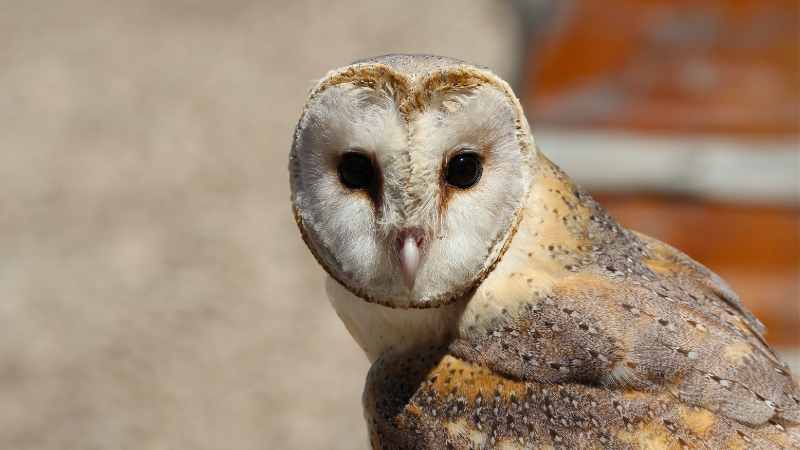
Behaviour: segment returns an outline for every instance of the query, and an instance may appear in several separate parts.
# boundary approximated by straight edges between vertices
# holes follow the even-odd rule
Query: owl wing
[[[763,339],[764,326],[747,311],[733,292],[719,277],[684,254],[654,239],[630,233],[630,237],[641,251],[635,270],[616,270],[613,274],[591,267],[558,279],[547,293],[508,290],[517,298],[502,300],[515,308],[506,308],[484,327],[471,327],[452,343],[449,351],[456,357],[486,367],[495,372],[518,380],[551,384],[573,383],[671,396],[682,404],[701,407],[724,417],[756,428],[771,422],[786,425],[800,423],[800,392],[788,369],[775,355]]]
[[[766,331],[765,326],[748,310],[744,306],[738,296],[727,283],[724,279],[704,266],[670,245],[638,232],[633,232],[639,239],[647,245],[654,267],[660,265],[672,268],[673,274],[680,278],[684,277],[693,280],[694,284],[704,287],[718,299],[737,312],[751,329],[752,334],[758,337],[763,343],[763,336]]]
[[[518,380],[448,354],[446,349],[433,349],[428,352],[381,357],[370,369],[364,395],[364,400],[372,448],[377,450],[498,449],[566,448],[575,449],[609,449],[660,448],[664,449],[711,448],[771,449],[800,447],[800,429],[775,423],[752,427],[701,407],[687,405],[667,392],[644,392],[633,389],[610,389],[578,383],[552,384]]]

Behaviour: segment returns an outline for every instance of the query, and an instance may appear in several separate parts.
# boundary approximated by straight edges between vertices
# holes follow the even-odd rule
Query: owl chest
[[[330,277],[326,281],[326,288],[331,304],[353,338],[364,351],[371,362],[375,362],[380,356],[390,352],[410,352],[434,346],[443,346],[454,338],[463,309],[463,305],[457,303],[429,309],[397,309],[366,302],[349,292]]]

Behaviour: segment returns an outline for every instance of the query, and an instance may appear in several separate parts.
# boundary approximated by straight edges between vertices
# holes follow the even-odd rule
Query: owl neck
[[[533,297],[544,298],[560,282],[586,271],[603,273],[607,265],[599,263],[605,254],[633,254],[627,246],[636,247],[637,238],[629,231],[619,225],[591,196],[576,185],[554,164],[539,153],[533,182],[516,232],[508,249],[496,267],[476,291],[465,307],[458,324],[459,334],[486,331],[495,320],[511,314]]]
[[[365,352],[371,363],[389,351],[401,353],[420,348],[445,344],[452,339],[457,331],[459,318],[464,308],[464,302],[456,302],[436,308],[422,309],[398,309],[367,302],[355,296],[329,276],[326,281],[326,288],[329,299],[340,318],[354,339]]]

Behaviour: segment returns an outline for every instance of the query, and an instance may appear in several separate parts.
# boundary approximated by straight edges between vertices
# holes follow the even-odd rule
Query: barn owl
[[[312,90],[297,126],[290,155],[290,180],[294,215],[305,243],[328,275],[327,293],[340,319],[371,361],[363,396],[370,445],[375,449],[709,448],[800,448],[800,388],[763,338],[765,329],[722,279],[681,252],[654,239],[623,228],[537,148],[520,104],[508,84],[489,70],[449,58],[418,55],[389,55],[357,62],[327,74]]]

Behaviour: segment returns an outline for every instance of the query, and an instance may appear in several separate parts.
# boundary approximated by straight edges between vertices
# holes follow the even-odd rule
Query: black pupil
[[[374,175],[374,169],[370,158],[360,153],[350,152],[344,154],[341,159],[338,166],[339,176],[342,183],[347,187],[351,189],[366,189],[372,182]]]
[[[461,153],[452,157],[448,162],[446,170],[446,180],[448,184],[462,189],[471,187],[477,183],[481,176],[482,170],[481,162],[477,154],[471,153]]]

